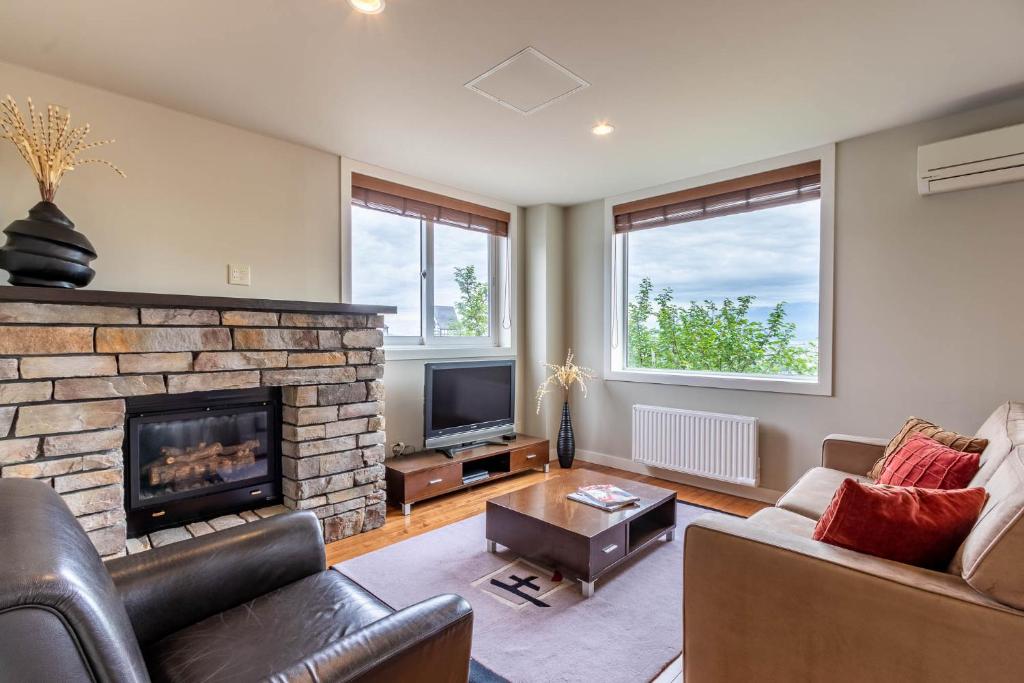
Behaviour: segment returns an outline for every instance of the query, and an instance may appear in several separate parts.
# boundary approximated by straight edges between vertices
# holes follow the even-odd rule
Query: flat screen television
[[[515,379],[515,360],[500,360],[496,361],[429,363],[425,365],[424,438],[426,448],[443,448],[491,439],[514,431]]]

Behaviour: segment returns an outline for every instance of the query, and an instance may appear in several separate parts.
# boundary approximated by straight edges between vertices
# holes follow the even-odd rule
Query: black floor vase
[[[74,229],[74,223],[51,202],[41,201],[31,209],[27,218],[14,221],[4,231],[7,237],[6,243],[0,250],[0,268],[9,272],[9,281],[12,285],[71,288],[84,287],[91,282],[96,272],[88,264],[98,256],[89,240]]]
[[[568,401],[564,401],[560,426],[556,446],[556,450],[560,466],[563,468],[571,468],[574,460],[575,452],[575,443],[570,410]]]

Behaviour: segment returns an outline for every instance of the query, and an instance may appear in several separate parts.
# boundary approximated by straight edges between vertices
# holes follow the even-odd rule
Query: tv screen
[[[432,363],[426,365],[425,435],[428,439],[471,431],[512,425],[514,421],[514,360],[457,363]]]

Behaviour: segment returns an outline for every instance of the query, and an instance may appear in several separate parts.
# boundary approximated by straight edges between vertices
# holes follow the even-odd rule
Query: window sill
[[[398,360],[475,358],[488,357],[514,357],[514,350],[510,347],[486,346],[446,346],[402,345],[390,346],[384,345],[385,361]]]
[[[831,383],[821,378],[815,380],[788,379],[777,377],[761,377],[726,374],[677,372],[631,369],[606,371],[604,378],[609,381],[616,381],[701,387],[809,395],[832,396]]]

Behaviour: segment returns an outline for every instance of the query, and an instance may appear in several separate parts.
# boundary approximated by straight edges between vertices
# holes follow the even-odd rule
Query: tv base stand
[[[438,447],[433,450],[444,455],[450,459],[454,459],[457,454],[464,451],[470,450],[487,445],[492,445],[505,446],[507,442],[493,439],[484,439],[477,441],[469,442],[457,445],[444,447]]]
[[[549,441],[541,438],[519,435],[514,439],[497,443],[489,443],[458,451],[449,456],[435,451],[423,451],[389,459],[385,463],[385,473],[388,501],[400,507],[404,515],[410,515],[413,504],[439,496],[531,470],[549,471]]]

